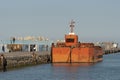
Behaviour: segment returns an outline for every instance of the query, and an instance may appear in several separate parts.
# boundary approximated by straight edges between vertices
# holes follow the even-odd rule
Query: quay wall
[[[35,56],[33,58],[33,52],[18,52],[4,53],[0,53],[0,55],[3,54],[7,60],[7,69],[17,68],[26,66],[39,65],[37,64],[49,63],[50,61],[50,52],[46,51],[44,52],[34,52]],[[2,66],[0,64],[0,70],[2,70]]]

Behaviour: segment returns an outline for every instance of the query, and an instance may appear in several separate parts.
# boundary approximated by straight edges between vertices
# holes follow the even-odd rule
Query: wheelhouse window
[[[66,42],[70,42],[70,43],[74,42],[74,39],[73,38],[70,38],[66,39]]]

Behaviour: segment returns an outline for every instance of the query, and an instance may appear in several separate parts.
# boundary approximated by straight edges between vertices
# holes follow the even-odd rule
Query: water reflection
[[[89,80],[90,78],[90,73],[89,75],[90,69],[88,69],[94,65],[94,63],[53,63],[55,64],[51,64],[53,68],[53,73],[54,71],[53,76],[57,76],[57,78],[59,78],[61,80],[79,80],[81,76],[81,79],[84,80]]]
[[[54,67],[63,67],[61,66],[68,67],[86,67],[94,65],[96,63],[52,63],[54,64],[50,64]]]

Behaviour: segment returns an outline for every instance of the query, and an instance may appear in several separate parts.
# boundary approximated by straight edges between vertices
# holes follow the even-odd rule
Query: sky
[[[120,36],[119,38],[120,30],[120,0],[0,0],[0,40],[9,39],[14,36],[17,37],[23,36],[21,37],[28,36],[43,36],[48,38],[51,40],[53,40],[64,39],[64,35],[69,33],[70,31],[69,25],[71,20],[73,19],[75,22],[75,26],[74,31],[79,37],[79,41],[94,42],[101,41],[99,42],[108,41],[120,42]]]

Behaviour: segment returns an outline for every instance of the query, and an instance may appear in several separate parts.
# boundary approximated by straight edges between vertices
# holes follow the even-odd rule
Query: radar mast
[[[74,27],[75,21],[71,20],[70,25],[70,34],[74,34],[74,30],[73,29],[75,26]]]

